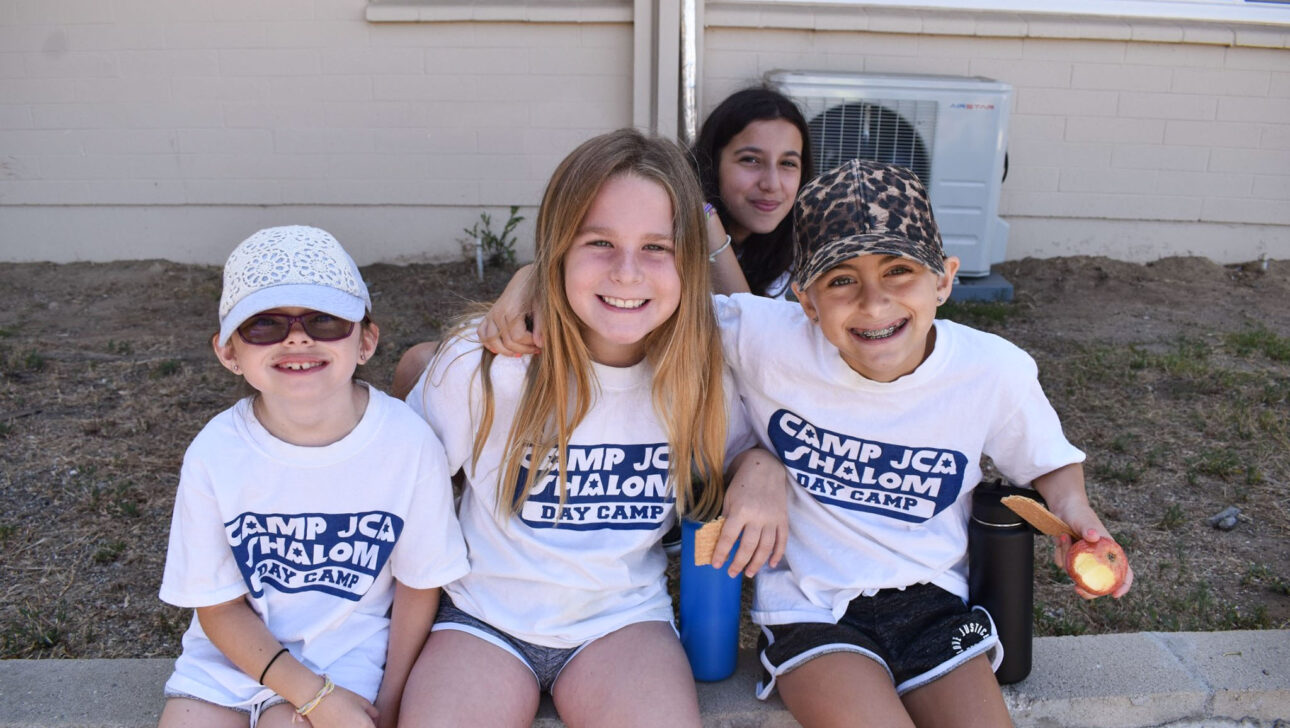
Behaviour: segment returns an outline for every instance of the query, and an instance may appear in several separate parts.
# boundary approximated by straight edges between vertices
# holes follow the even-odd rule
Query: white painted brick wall
[[[1207,121],[1168,120],[1165,124],[1164,144],[1168,146],[1212,146],[1235,147],[1259,147],[1261,133],[1267,129],[1265,124]]]
[[[1147,143],[1161,144],[1164,138],[1167,121],[1159,119],[1135,119],[1115,117],[1093,117],[1071,116],[1066,118],[1065,129],[1065,139],[1074,142]]]
[[[356,253],[361,260],[457,256],[455,239],[485,206],[502,215],[507,204],[523,204],[529,217],[550,172],[568,150],[594,133],[631,123],[633,34],[629,23],[371,23],[364,20],[365,0],[0,0],[0,259],[166,256],[215,262],[254,226],[306,219],[330,225],[373,246]],[[766,27],[723,23],[730,10],[710,12],[701,69],[701,115],[730,93],[777,69],[960,74],[1002,79],[1017,89],[1001,211],[1014,225],[1008,256],[1068,251],[1146,257],[1206,241],[1205,225],[1224,235],[1246,223],[1261,225],[1262,250],[1215,237],[1214,253],[1290,255],[1290,33],[1180,24],[1062,18],[815,6],[813,11],[764,5],[740,12]],[[1116,243],[1115,224],[1134,229],[1132,254]],[[98,244],[52,238],[79,229]],[[41,226],[41,205],[60,221]],[[199,236],[174,248],[178,234]],[[1231,47],[1242,41],[1278,47]]]
[[[1208,244],[1217,259],[1263,253],[1290,258],[1290,228],[1280,229],[1290,217],[1290,50],[1176,43],[1184,31],[1166,24],[1135,31],[1152,42],[1107,40],[1108,28],[1100,27],[1101,40],[1073,39],[1069,25],[1047,24],[1023,38],[974,38],[839,32],[762,31],[745,28],[708,28],[704,72],[708,92],[703,96],[704,114],[728,92],[773,69],[964,73],[999,79],[1012,84],[1017,92],[1010,121],[1009,176],[1003,187],[1001,213],[1015,224],[1007,255],[1052,254],[1060,248],[1024,237],[1043,234],[1065,242],[1082,239],[1066,230],[1083,230],[1088,253],[1142,259],[1194,251],[1206,225],[1216,232]],[[1255,244],[1229,237],[1240,223],[1263,226]],[[1198,224],[1197,232],[1179,236],[1176,224]],[[1128,253],[1123,240],[1129,229],[1139,244]],[[1106,221],[1122,222],[1118,236]],[[1197,36],[1205,44],[1218,36]],[[1013,25],[998,32],[1019,32]]]
[[[1173,69],[1154,66],[1117,63],[1085,63],[1081,62],[1072,64],[1071,88],[1076,89],[1111,90],[1123,92],[1159,92],[1170,91],[1174,75]]]

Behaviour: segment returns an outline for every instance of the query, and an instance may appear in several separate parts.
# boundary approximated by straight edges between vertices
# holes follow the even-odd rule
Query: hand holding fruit
[[[1085,529],[1085,537],[1073,542],[1071,536],[1064,534],[1057,537],[1057,548],[1055,557],[1075,583],[1077,592],[1087,599],[1108,595],[1118,598],[1126,594],[1132,584],[1133,575],[1125,552],[1111,537],[1093,528]]]
[[[1077,510],[1070,520],[1079,526],[1080,530],[1054,514],[1037,501],[1023,496],[1009,496],[1001,501],[1040,531],[1054,537],[1057,542],[1053,561],[1070,575],[1078,593],[1087,600],[1109,594],[1116,598],[1123,596],[1132,585],[1133,574],[1124,551],[1111,537],[1093,511],[1086,506]]]

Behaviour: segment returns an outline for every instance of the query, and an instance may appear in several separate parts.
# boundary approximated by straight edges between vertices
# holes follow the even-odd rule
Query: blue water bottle
[[[694,536],[703,523],[685,519],[682,524],[682,540],[680,582],[680,637],[696,680],[706,682],[723,680],[734,673],[737,658],[741,604],[742,574],[732,577],[726,575],[739,543],[732,549],[724,565],[718,569],[710,565],[698,566],[694,564]]]

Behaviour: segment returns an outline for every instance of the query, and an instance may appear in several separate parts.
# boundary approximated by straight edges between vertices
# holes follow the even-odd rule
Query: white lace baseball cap
[[[301,307],[324,312],[351,321],[360,321],[371,309],[370,295],[355,263],[335,238],[324,230],[307,226],[282,226],[260,230],[237,246],[226,261],[223,273],[223,287],[219,310],[220,327],[219,342],[224,346],[240,325],[255,314],[278,307]]]

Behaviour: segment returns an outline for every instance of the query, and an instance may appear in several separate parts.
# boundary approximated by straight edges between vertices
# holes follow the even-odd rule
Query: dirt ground
[[[1266,629],[1290,627],[1290,283],[1290,260],[1225,267],[1197,258],[1167,259],[1147,266],[1081,257],[1005,263],[999,270],[1017,289],[1012,305],[959,306],[948,315],[1001,334],[1031,352],[1071,440],[1087,451],[1090,498],[1130,555],[1138,581],[1125,600],[1084,603],[1074,595],[1062,574],[1043,564],[1037,570],[1036,621],[1041,635],[1156,630]],[[0,657],[133,657],[175,655],[190,614],[157,600],[173,497],[183,450],[204,423],[238,396],[234,378],[218,366],[210,348],[220,284],[217,268],[146,261],[105,264],[0,264]],[[386,388],[399,354],[414,342],[434,336],[467,302],[495,296],[506,274],[493,270],[481,285],[468,264],[365,267],[382,333],[380,350],[364,377]],[[1214,529],[1205,520],[1230,505],[1241,509],[1233,530]]]

